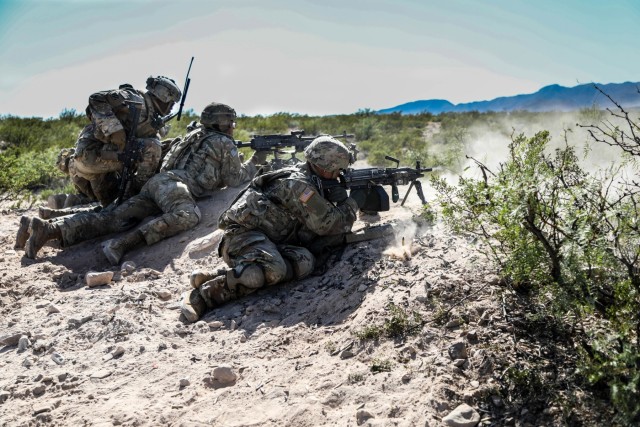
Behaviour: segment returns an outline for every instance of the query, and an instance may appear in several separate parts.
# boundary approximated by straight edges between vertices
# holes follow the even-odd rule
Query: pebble
[[[448,349],[448,354],[452,360],[461,359],[467,359],[467,351],[466,344],[462,341],[455,341]]]
[[[5,390],[1,391],[0,392],[0,403],[4,403],[10,397],[10,393],[7,391],[3,391]]]
[[[212,375],[213,379],[223,386],[228,385],[232,385],[237,380],[237,375],[229,365],[222,365],[217,367],[213,369]]]
[[[369,287],[365,284],[363,284],[359,286],[357,290],[359,292],[363,292],[367,290],[368,288]]]
[[[67,379],[68,375],[68,373],[62,373],[58,375],[58,380],[59,382],[63,382]]]
[[[31,346],[31,342],[27,336],[22,336],[19,338],[18,345],[18,352],[22,352],[26,350]]]
[[[44,394],[45,390],[45,386],[43,385],[39,385],[33,388],[32,392],[34,396],[38,396]]]
[[[34,410],[33,415],[35,416],[42,413],[46,412],[50,412],[51,410],[50,406],[46,405],[41,405],[43,406],[34,406]]]
[[[47,310],[48,314],[51,314],[60,313],[60,311],[54,304],[50,304],[47,306]]]
[[[26,357],[22,363],[22,366],[29,368],[29,367],[33,366],[34,362],[33,358],[29,357]]]
[[[65,358],[60,354],[56,352],[54,352],[53,354],[52,352],[51,358],[53,361],[59,365],[61,365],[65,363]]]
[[[218,329],[224,326],[224,323],[220,321],[213,321],[208,323],[209,328],[212,330]]]
[[[480,415],[470,406],[466,404],[461,404],[441,420],[448,426],[453,427],[475,427],[479,423],[480,419]]]
[[[117,358],[121,356],[125,353],[125,349],[121,346],[118,346],[113,352],[112,354],[114,358]]]
[[[12,332],[8,334],[0,336],[0,345],[12,346],[18,344],[18,343],[20,339],[23,335],[26,335],[26,333],[22,331],[15,331],[17,332]]]
[[[103,379],[109,377],[112,373],[112,371],[108,370],[101,370],[96,372],[95,372],[89,377],[92,379]]]
[[[110,271],[104,272],[90,272],[86,274],[85,278],[87,286],[92,287],[100,286],[105,285],[111,282],[113,278],[114,272]]]
[[[179,380],[179,384],[180,388],[182,388],[186,387],[190,385],[190,382],[188,378],[182,378]]]
[[[165,289],[161,289],[157,291],[156,292],[156,296],[160,299],[164,301],[171,299],[172,295],[172,294],[169,290]]]
[[[341,359],[345,359],[352,358],[354,355],[354,353],[349,350],[345,350],[340,353],[340,357]]]
[[[369,412],[363,409],[361,409],[356,412],[356,419],[357,425],[361,425],[368,421],[370,419],[375,417]]]
[[[235,320],[231,320],[230,329],[231,331],[235,331],[235,330],[237,327],[237,322]]]
[[[136,267],[136,265],[134,262],[130,261],[125,261],[121,266],[121,271],[124,273],[130,274],[135,271]]]

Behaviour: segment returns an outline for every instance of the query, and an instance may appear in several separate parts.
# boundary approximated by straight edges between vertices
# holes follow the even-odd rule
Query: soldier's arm
[[[358,207],[354,200],[350,198],[336,205],[325,199],[312,184],[298,179],[284,179],[276,189],[276,193],[282,204],[292,212],[308,229],[321,236],[338,234],[349,232],[356,218]]]
[[[234,143],[229,138],[224,144],[221,155],[222,160],[221,169],[222,186],[227,186],[236,187],[250,180],[256,175],[257,169],[256,165],[250,160],[242,163],[238,150]]]
[[[92,119],[101,134],[108,138],[112,135],[118,132],[124,132],[124,127],[114,112],[113,105],[124,105],[124,97],[117,91],[104,91],[95,93],[90,96],[88,108]]]

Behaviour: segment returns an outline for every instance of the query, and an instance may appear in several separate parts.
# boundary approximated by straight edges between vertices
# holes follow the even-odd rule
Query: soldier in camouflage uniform
[[[73,155],[67,164],[68,172],[73,183],[80,192],[106,206],[117,197],[119,179],[116,174],[122,170],[122,163],[118,156],[123,152],[127,137],[126,133],[131,127],[128,102],[140,103],[140,115],[136,129],[136,136],[144,146],[142,150],[142,159],[138,162],[130,193],[135,195],[147,180],[156,173],[160,162],[162,149],[159,139],[169,131],[161,119],[171,111],[174,104],[180,100],[181,92],[173,80],[164,76],[148,77],[146,84],[146,92],[134,89],[130,84],[123,84],[116,90],[103,91],[92,94],[89,98],[86,114],[91,121],[81,132],[76,143]]]
[[[41,247],[49,240],[59,239],[64,247],[103,235],[128,230],[150,215],[161,215],[121,237],[106,241],[103,245],[103,252],[112,264],[117,264],[125,253],[143,243],[151,245],[165,238],[197,226],[201,215],[194,199],[217,189],[228,186],[237,186],[249,180],[256,174],[257,165],[265,162],[266,154],[256,152],[249,161],[242,164],[233,137],[236,115],[235,110],[224,104],[212,103],[205,108],[201,116],[201,126],[191,132],[170,150],[163,162],[162,171],[150,179],[143,187],[139,194],[130,198],[115,208],[91,213],[80,213],[49,222],[36,218],[31,219],[32,234],[26,242],[25,257],[34,258]]]
[[[182,313],[189,322],[197,321],[206,310],[255,291],[260,288],[291,280],[304,278],[314,270],[316,258],[308,248],[321,236],[340,236],[350,231],[357,214],[359,202],[347,196],[345,188],[338,187],[328,195],[321,194],[316,183],[318,178],[336,179],[341,169],[346,169],[351,161],[350,152],[341,142],[329,136],[319,136],[304,151],[307,162],[285,169],[266,173],[254,178],[248,187],[220,217],[219,227],[225,231],[217,252],[231,268],[213,272],[194,271],[190,279],[193,290],[183,293],[181,304]]]

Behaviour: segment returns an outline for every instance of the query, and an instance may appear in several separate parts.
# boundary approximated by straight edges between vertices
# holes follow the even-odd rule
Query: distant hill
[[[536,112],[547,111],[568,111],[591,107],[595,105],[600,108],[613,107],[612,102],[596,90],[592,84],[584,84],[573,87],[565,87],[555,84],[544,87],[535,93],[496,98],[492,100],[457,104],[453,104],[446,100],[436,99],[415,101],[377,111],[381,114],[400,112],[404,114],[416,114],[424,112],[435,114],[446,112],[460,112],[477,111],[482,112],[493,111],[497,112],[523,110]],[[625,108],[640,107],[640,94],[638,90],[640,82],[626,82],[624,83],[596,84],[604,91]]]

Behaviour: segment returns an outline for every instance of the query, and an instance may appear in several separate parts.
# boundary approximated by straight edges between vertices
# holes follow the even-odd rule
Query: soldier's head
[[[200,117],[200,122],[204,128],[217,130],[232,136],[236,122],[236,113],[234,109],[228,105],[214,102],[207,105],[204,109]]]
[[[147,93],[150,94],[155,106],[161,115],[165,115],[170,112],[174,104],[178,102],[182,95],[180,90],[173,79],[163,76],[151,77],[153,76],[147,78],[146,85]]]
[[[341,170],[347,168],[352,161],[352,157],[347,147],[340,141],[328,135],[321,135],[314,139],[306,148],[304,152],[304,156],[314,172],[326,179],[337,178]]]

